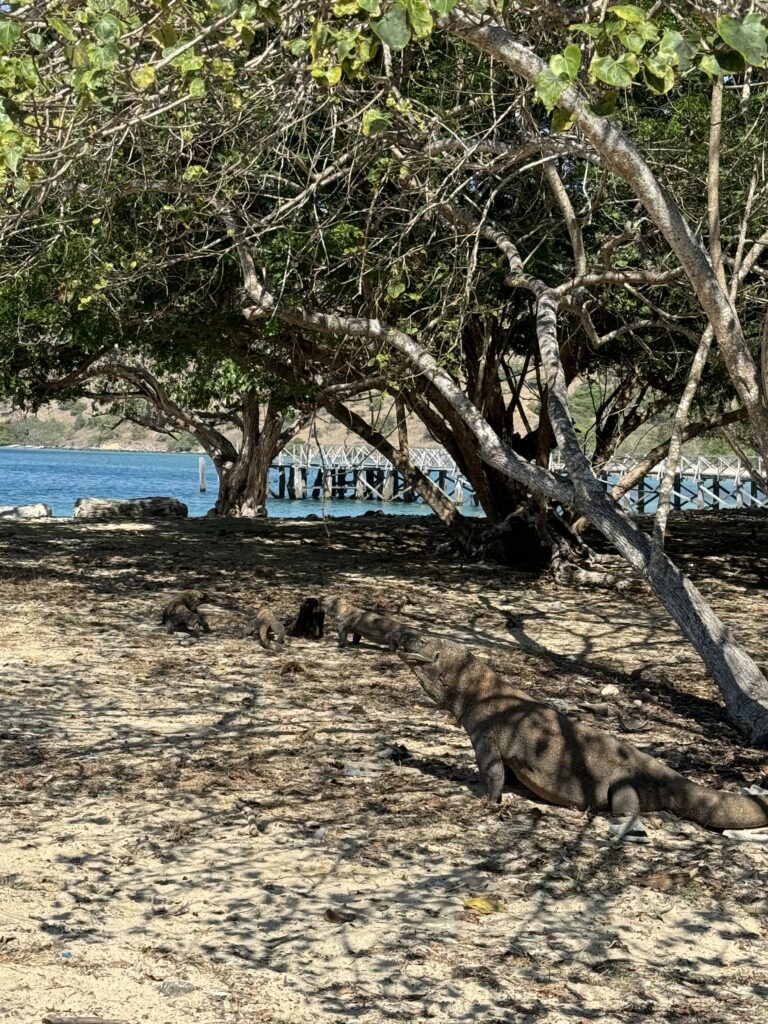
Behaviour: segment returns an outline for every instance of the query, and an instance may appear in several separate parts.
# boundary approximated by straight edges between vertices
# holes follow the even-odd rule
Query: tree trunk
[[[424,501],[458,540],[469,536],[469,524],[458,508],[442,490],[408,458],[402,447],[398,449],[383,435],[343,403],[334,397],[324,397],[323,402],[324,406],[333,417],[382,454],[403,476],[406,482]]]
[[[249,518],[266,516],[269,491],[269,471],[274,458],[284,445],[281,433],[282,415],[269,401],[264,416],[264,422],[260,423],[260,403],[254,395],[248,393],[243,400],[242,423],[242,446],[234,462],[224,463],[213,457],[219,476],[219,491],[215,507],[215,515]]]
[[[633,569],[646,580],[661,603],[670,613],[696,650],[719,687],[733,721],[750,734],[754,745],[768,746],[768,682],[757,665],[737,642],[730,629],[724,625],[688,578],[684,576],[659,546],[637,527],[607,496],[581,449],[573,427],[567,401],[567,390],[557,342],[557,301],[550,291],[539,296],[537,323],[539,345],[548,388],[548,404],[550,419],[575,489],[574,505],[616,548]]]

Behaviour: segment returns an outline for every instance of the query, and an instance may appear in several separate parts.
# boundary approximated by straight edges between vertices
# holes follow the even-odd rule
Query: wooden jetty
[[[351,500],[416,502],[421,500],[387,459],[373,448],[362,444],[322,446],[294,445],[282,451],[272,465],[270,492],[274,498],[309,499],[324,501]],[[702,509],[768,508],[768,497],[752,477],[748,466],[736,457],[681,456],[671,498],[673,510]],[[478,504],[474,489],[445,449],[438,447],[410,448],[410,459],[457,505]],[[664,463],[656,466],[619,501],[623,508],[634,513],[652,513],[657,505]],[[608,461],[600,474],[609,488],[641,461],[633,456],[621,456]],[[558,474],[566,472],[558,451],[550,458],[550,469]],[[754,458],[754,469],[764,479],[765,469],[760,458]]]
[[[272,465],[272,486],[269,491],[275,498],[330,500],[352,499],[385,502],[397,501],[410,502],[420,501],[419,497],[387,459],[373,448],[362,444],[322,446],[294,445],[281,452]],[[459,504],[469,501],[477,504],[471,484],[462,475],[453,459],[441,448],[410,448],[410,458],[449,498]]]
[[[736,456],[691,456],[681,455],[678,465],[671,495],[671,506],[673,511],[697,509],[738,509],[745,508],[768,509],[768,498],[750,472],[750,468]],[[642,514],[653,513],[657,508],[664,469],[663,462],[653,467],[645,477],[620,499],[621,506],[633,513]],[[608,488],[613,487],[619,480],[643,460],[632,456],[620,456],[607,461],[600,475]],[[560,454],[557,450],[550,459],[550,468],[555,472],[565,472]],[[755,457],[752,464],[756,474],[765,480],[765,469],[762,458]]]

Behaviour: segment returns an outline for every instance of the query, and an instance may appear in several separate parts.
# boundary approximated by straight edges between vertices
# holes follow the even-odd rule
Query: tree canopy
[[[768,21],[763,3],[582,4],[425,0],[339,0],[335,3],[52,0],[31,7],[11,2],[0,15],[3,88],[0,140],[4,190],[0,224],[0,372],[4,392],[33,403],[50,394],[50,384],[80,380],[111,349],[181,376],[189,394],[212,388],[227,365],[293,404],[322,403],[350,422],[343,398],[356,391],[388,389],[457,457],[496,527],[509,522],[528,493],[549,513],[530,520],[570,573],[575,553],[552,526],[583,517],[598,528],[673,614],[720,684],[734,716],[760,739],[768,737],[768,695],[764,677],[664,552],[666,519],[679,446],[692,433],[743,419],[755,449],[768,458],[767,337],[763,292],[768,231],[764,101],[768,55]],[[620,511],[594,472],[630,432],[665,410],[673,422],[660,509],[650,538]],[[574,432],[568,394],[584,382],[597,382],[599,396],[589,437]],[[565,459],[567,480],[547,468],[555,445]],[[396,452],[407,466],[407,443],[402,437]]]

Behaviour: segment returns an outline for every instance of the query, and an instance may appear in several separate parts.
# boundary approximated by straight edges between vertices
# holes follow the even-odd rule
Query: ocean
[[[188,506],[190,516],[204,516],[215,503],[217,492],[217,477],[212,461],[205,456],[207,491],[200,494],[198,479],[199,453],[155,453],[96,450],[48,449],[0,447],[0,505],[16,505],[42,502],[49,503],[56,517],[72,517],[75,500],[79,497],[124,498],[159,496],[176,497]],[[338,516],[360,515],[369,510],[381,510],[387,513],[411,515],[430,514],[430,509],[419,502],[384,502],[341,499],[322,502],[318,500],[295,500],[269,498],[268,515],[278,518],[301,518],[311,513]],[[468,500],[461,510],[467,515],[483,515]],[[277,473],[273,471],[272,489],[277,490]]]

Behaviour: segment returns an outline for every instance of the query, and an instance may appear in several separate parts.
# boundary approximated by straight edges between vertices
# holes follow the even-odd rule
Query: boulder
[[[47,503],[38,503],[16,506],[0,506],[0,518],[23,519],[33,519],[48,518],[52,517],[52,509]]]
[[[174,497],[146,497],[126,499],[78,498],[74,504],[74,518],[127,519],[139,520],[153,518],[188,517],[188,506]]]

